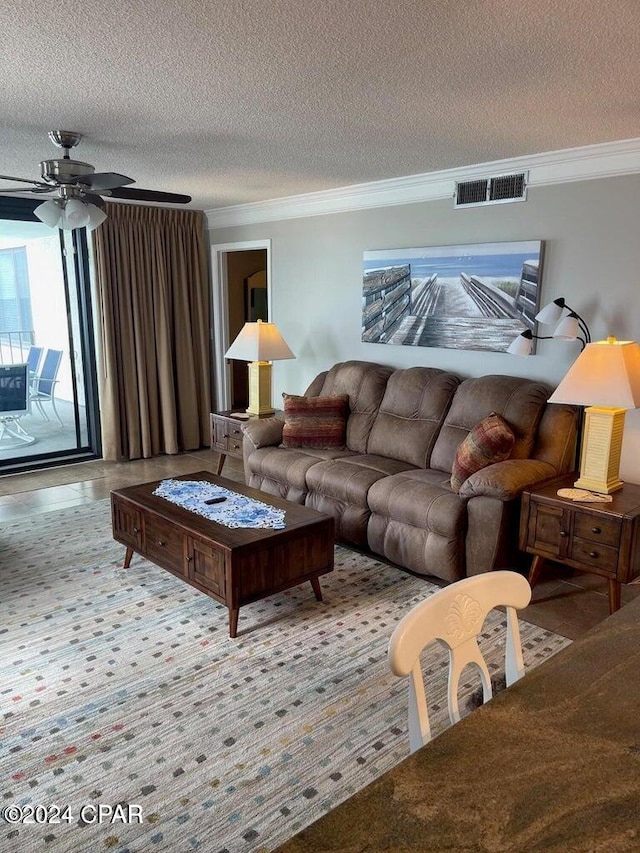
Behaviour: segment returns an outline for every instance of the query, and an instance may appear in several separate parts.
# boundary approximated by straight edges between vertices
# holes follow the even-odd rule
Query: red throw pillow
[[[341,449],[345,447],[346,427],[349,399],[348,395],[317,397],[308,397],[283,394],[284,408],[284,421],[282,447],[289,448]]]
[[[459,446],[453,462],[451,478],[451,487],[454,492],[458,493],[463,483],[474,473],[491,464],[505,460],[509,457],[515,442],[515,435],[507,421],[500,414],[493,413],[474,426]]]

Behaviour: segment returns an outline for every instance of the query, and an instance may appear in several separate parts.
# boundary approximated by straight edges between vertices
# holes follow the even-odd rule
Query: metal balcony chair
[[[467,664],[472,663],[479,669],[483,690],[483,703],[492,698],[490,674],[477,642],[488,612],[499,605],[506,605],[507,625],[505,660],[506,685],[510,685],[525,673],[516,610],[527,606],[531,598],[531,588],[523,576],[511,571],[494,571],[461,580],[441,589],[412,608],[397,625],[391,636],[388,653],[391,670],[398,676],[409,677],[409,740],[410,752],[414,752],[431,739],[431,734],[420,657],[422,650],[430,643],[437,640],[449,649],[448,707],[451,724],[459,722],[458,687],[460,675]]]
[[[37,373],[38,368],[44,348],[31,345],[28,352],[26,362],[28,366],[28,373],[29,377],[34,377]]]
[[[47,349],[41,362],[40,367],[33,380],[30,394],[30,398],[45,419],[49,420],[43,406],[43,402],[51,402],[53,410],[62,427],[64,424],[57,410],[55,402],[55,387],[58,381],[57,376],[63,354],[62,350]]]

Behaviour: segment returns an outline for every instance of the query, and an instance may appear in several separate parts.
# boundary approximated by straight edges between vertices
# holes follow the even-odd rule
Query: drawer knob
[[[165,542],[161,540],[158,540],[158,545],[161,547],[165,547]]]
[[[598,552],[594,551],[590,551],[588,555],[592,558],[597,558],[598,556]]]
[[[134,527],[133,529],[133,533],[138,534],[140,532],[139,529],[140,528]]]
[[[592,526],[591,532],[595,534],[600,534],[601,532],[601,528],[594,526],[593,528]]]
[[[559,537],[565,538],[569,535],[568,534],[566,531],[562,530],[561,530],[559,535],[561,536]]]
[[[193,558],[191,557],[193,556],[189,555],[186,558],[187,562],[191,562]]]

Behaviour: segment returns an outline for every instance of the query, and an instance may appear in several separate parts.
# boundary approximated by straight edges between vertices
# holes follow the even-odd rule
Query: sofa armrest
[[[252,443],[254,450],[261,447],[279,445],[282,441],[284,420],[275,418],[263,418],[245,423],[242,428],[243,437]]]
[[[557,474],[556,469],[549,463],[533,459],[514,459],[492,464],[472,474],[463,484],[459,493],[460,497],[466,499],[478,496],[484,496],[493,497],[503,501],[511,500],[519,496],[525,488],[553,477]]]

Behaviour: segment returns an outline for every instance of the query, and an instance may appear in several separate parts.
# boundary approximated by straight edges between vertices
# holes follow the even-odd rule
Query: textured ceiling
[[[543,152],[640,136],[640,1],[548,0],[372,0],[138,0],[10,0],[1,10],[0,173],[37,179],[39,160],[61,156],[46,138],[50,129],[78,130],[86,135],[72,156],[92,163],[98,171],[119,171],[134,178],[138,187],[191,194],[194,207],[206,209]]]

